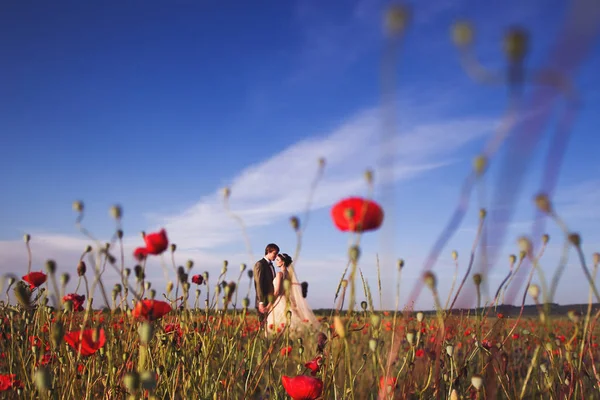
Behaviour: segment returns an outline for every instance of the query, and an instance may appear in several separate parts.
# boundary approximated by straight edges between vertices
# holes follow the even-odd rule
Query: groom
[[[273,262],[279,253],[280,249],[275,243],[269,243],[265,249],[265,256],[256,262],[253,269],[256,297],[256,306],[258,313],[259,320],[261,324],[265,321],[267,315],[266,313],[268,304],[272,301],[272,297],[274,293],[273,281],[275,277],[275,269],[273,265]]]

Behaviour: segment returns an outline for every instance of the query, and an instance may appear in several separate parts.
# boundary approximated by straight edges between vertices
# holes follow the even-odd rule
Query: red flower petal
[[[94,329],[88,329],[83,331],[69,332],[64,337],[65,341],[76,351],[79,351],[79,347],[81,346],[80,354],[84,356],[88,356],[93,354],[101,348],[103,347],[106,341],[105,332],[103,328],[99,328],[97,341],[93,341],[94,333]]]
[[[146,249],[149,254],[158,255],[165,251],[168,247],[169,243],[165,229],[163,229],[157,233],[146,234],[144,238],[146,245]]]
[[[47,279],[47,275],[42,272],[30,272],[30,273],[22,277],[23,280],[30,284],[30,288],[33,289],[38,287],[45,283]]]
[[[320,379],[308,376],[302,375],[294,377],[284,376],[282,378],[282,384],[288,395],[294,400],[314,400],[321,396],[323,389],[323,383]]]
[[[374,230],[378,229],[382,224],[384,216],[383,210],[378,204],[373,201],[357,197],[352,197],[343,200],[334,205],[331,210],[331,216],[334,223],[337,228],[342,231],[362,232]]]
[[[147,249],[144,247],[139,247],[135,249],[134,254],[133,254],[135,259],[141,262],[142,261],[146,258],[149,253]]]
[[[167,302],[155,300],[142,300],[137,303],[132,313],[135,318],[140,318],[150,320],[155,320],[161,318],[172,310],[171,305]]]

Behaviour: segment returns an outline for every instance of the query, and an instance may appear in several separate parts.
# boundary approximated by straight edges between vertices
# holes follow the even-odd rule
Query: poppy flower
[[[63,302],[71,301],[73,306],[73,311],[84,311],[83,304],[85,300],[85,295],[79,295],[75,293],[70,293],[72,294],[68,294],[63,297]]]
[[[382,224],[384,216],[383,210],[378,204],[373,201],[357,197],[351,197],[340,201],[331,208],[331,216],[334,223],[337,228],[342,231],[362,232],[374,230],[378,229]]]
[[[199,285],[200,285],[203,283],[204,279],[202,275],[200,274],[199,274],[192,276],[192,280],[191,278],[192,283]]]
[[[98,335],[95,339],[95,329],[88,329],[81,331],[68,332],[64,337],[64,339],[75,351],[79,351],[82,356],[88,356],[93,354],[103,347],[106,341],[105,332],[103,328],[99,328]]]
[[[309,369],[311,371],[311,375],[315,376],[316,374],[319,370],[322,364],[322,358],[321,356],[317,356],[317,357],[310,361],[306,363],[305,362],[305,367]]]
[[[140,247],[136,248],[133,255],[136,260],[141,262],[142,261],[146,258],[149,253],[147,249],[144,247]]]
[[[16,379],[15,380],[16,376],[15,374],[0,374],[0,392],[2,392],[10,389],[14,389],[23,388],[23,383],[20,381]]]
[[[172,309],[170,304],[166,302],[157,300],[147,300],[142,300],[137,303],[132,313],[135,318],[139,318],[146,319],[150,321],[158,319],[169,313]]]
[[[294,400],[315,400],[321,396],[323,389],[323,383],[320,379],[308,376],[302,375],[291,377],[283,375],[282,378],[282,384],[287,394]]]
[[[47,275],[42,272],[30,272],[30,273],[22,277],[22,278],[25,282],[29,283],[31,291],[32,290],[40,286],[44,283],[45,283],[47,279]]]
[[[382,376],[379,381],[379,387],[380,391],[384,391],[385,392],[390,391],[390,392],[396,387],[397,383],[397,378],[395,377],[388,377],[386,378]]]
[[[169,243],[165,229],[163,229],[156,233],[145,234],[144,238],[146,245],[146,249],[149,254],[158,255],[164,252],[168,247]]]

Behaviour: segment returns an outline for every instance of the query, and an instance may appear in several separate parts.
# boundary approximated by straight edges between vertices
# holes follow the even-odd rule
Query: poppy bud
[[[377,314],[372,314],[370,318],[372,326],[377,329],[380,325],[381,321],[381,317]]]
[[[154,372],[152,371],[145,371],[140,374],[141,387],[142,389],[150,391],[154,390],[156,387],[156,376]]]
[[[408,343],[412,346],[414,342],[414,331],[411,330],[406,333],[406,338]]]
[[[550,236],[548,234],[544,234],[542,237],[542,242],[543,244],[547,244],[549,242]]]
[[[172,281],[168,281],[166,285],[166,290],[168,294],[172,292],[174,285]]]
[[[194,264],[193,260],[187,260],[186,264],[186,268],[189,270],[191,270],[193,268]]]
[[[151,340],[154,334],[154,330],[152,325],[147,322],[141,323],[138,332],[140,338],[140,342],[143,344],[148,344]]]
[[[454,348],[452,345],[447,345],[446,348],[446,353],[449,354],[447,355],[451,357],[453,356]]]
[[[455,249],[455,251],[452,251],[451,255],[453,260],[456,261],[457,261],[458,257],[458,253]]]
[[[434,290],[436,287],[436,277],[434,273],[430,271],[426,271],[423,276],[424,281],[427,286],[432,290]]]
[[[373,352],[375,352],[377,348],[377,341],[375,339],[371,338],[368,343],[369,347],[369,349]]]
[[[365,311],[367,310],[368,305],[366,301],[361,301],[360,305],[362,310]]]
[[[84,209],[84,205],[82,201],[74,201],[72,205],[73,210],[79,213],[82,213]]]
[[[243,264],[240,264],[240,273],[242,273],[246,270],[247,266],[245,263],[241,263]]]
[[[341,286],[342,288],[346,288],[348,284],[348,280],[345,279],[341,281]]]
[[[518,243],[521,251],[522,251],[527,255],[531,254],[533,250],[533,246],[529,238],[523,236],[518,239]]]
[[[29,243],[31,239],[31,235],[29,234],[25,234],[23,240],[24,238],[24,242],[26,243]]]
[[[535,196],[535,203],[538,209],[539,209],[543,212],[548,214],[552,213],[552,204],[550,200],[546,194],[542,193]]]
[[[123,275],[126,280],[130,275],[131,273],[131,269],[127,268],[125,268],[123,272]]]
[[[301,290],[303,298],[305,298],[307,297],[308,287],[308,282],[302,282],[301,285]]]
[[[410,16],[410,13],[407,7],[402,5],[392,5],[388,10],[385,15],[385,27],[389,34],[397,34],[406,29]]]
[[[459,47],[466,47],[472,44],[474,36],[474,31],[472,26],[470,22],[466,21],[460,21],[452,25],[452,39],[455,45]]]
[[[170,250],[173,254],[176,251],[177,247],[178,246],[174,243],[173,242],[170,246]]]
[[[533,284],[529,286],[528,291],[528,292],[533,299],[535,300],[538,298],[540,290],[539,286]]]
[[[335,317],[334,315],[334,327],[336,332],[341,338],[345,338],[345,333],[346,333],[344,324],[343,323],[340,317],[336,315]]]
[[[92,247],[91,245],[87,245],[85,249],[85,253],[90,253],[92,251]]]
[[[253,277],[253,270],[248,270],[247,274],[249,279],[251,279],[252,281]]]
[[[62,273],[60,279],[61,285],[66,286],[70,279],[70,277],[68,273]]]
[[[527,32],[523,29],[519,27],[515,27],[510,30],[505,36],[504,41],[504,50],[508,58],[512,62],[520,62],[524,57],[528,51],[528,36]]]
[[[399,259],[397,262],[397,268],[400,270],[404,267],[405,263],[404,259]]]
[[[366,170],[364,174],[365,179],[370,186],[373,182],[373,171],[371,170]]]
[[[54,274],[56,270],[56,262],[53,260],[47,260],[46,263],[46,268],[49,274]]]
[[[487,210],[485,208],[481,208],[479,212],[479,216],[482,220],[486,218],[487,214]]]
[[[31,297],[31,293],[24,284],[17,284],[13,290],[16,298],[17,300],[23,307],[28,308],[30,307]]]
[[[50,390],[52,386],[52,379],[49,370],[45,367],[40,367],[35,373],[34,378],[37,389],[41,392],[44,392]]]
[[[135,392],[138,388],[140,384],[139,374],[137,372],[133,371],[134,372],[127,373],[124,378],[124,383],[127,389],[132,392]]]
[[[487,166],[487,159],[485,156],[481,155],[475,158],[473,162],[474,169],[477,175],[481,175],[484,173]]]
[[[509,262],[511,266],[515,264],[516,260],[516,256],[513,254],[512,253],[509,257]]]
[[[230,197],[231,193],[231,189],[228,187],[224,187],[226,188],[223,188],[222,192],[224,199],[228,199]]]
[[[479,286],[481,284],[482,280],[482,275],[478,273],[473,275],[473,280],[476,286]]]
[[[298,231],[300,227],[300,222],[298,218],[299,217],[293,216],[290,219],[290,223],[294,231]]]
[[[568,235],[568,238],[571,243],[573,246],[578,247],[581,245],[581,238],[579,234],[577,233],[572,233]]]
[[[117,238],[121,240],[122,238],[123,240],[124,234],[124,233],[122,229],[118,229],[116,233],[117,233]]]
[[[355,245],[354,245],[350,247],[349,252],[349,257],[352,262],[356,263],[358,260],[360,256],[360,250],[359,246]]]
[[[422,322],[424,318],[424,314],[421,312],[419,312],[416,314],[416,318],[418,322]]]
[[[242,306],[244,309],[248,308],[249,304],[250,304],[250,300],[246,297],[247,298],[242,299]]]
[[[149,290],[151,287],[151,283],[150,281],[146,281],[144,284],[145,290]]]
[[[156,291],[155,289],[151,289],[149,292],[149,296],[151,299],[155,299],[156,295]]]
[[[122,207],[119,205],[113,205],[110,209],[110,214],[114,219],[119,220],[122,218]]]
[[[481,388],[483,384],[483,380],[481,376],[477,375],[473,375],[471,379],[471,383],[476,390],[479,391]]]
[[[120,294],[122,291],[122,285],[117,283],[116,285],[115,283],[113,290],[116,294]]]

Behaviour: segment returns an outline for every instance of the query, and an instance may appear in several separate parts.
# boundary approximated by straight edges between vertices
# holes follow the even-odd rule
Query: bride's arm
[[[279,296],[281,287],[282,275],[282,273],[281,272],[277,272],[276,277],[274,284],[274,295],[275,297]]]

